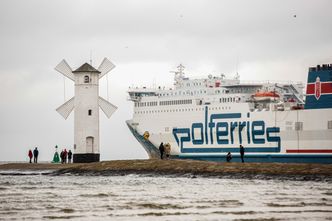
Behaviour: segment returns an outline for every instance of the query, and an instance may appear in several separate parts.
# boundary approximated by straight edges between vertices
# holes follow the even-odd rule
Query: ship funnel
[[[332,64],[324,64],[322,65],[317,65],[317,67],[309,67],[308,79],[307,83],[306,96],[305,109],[313,109],[332,108]]]

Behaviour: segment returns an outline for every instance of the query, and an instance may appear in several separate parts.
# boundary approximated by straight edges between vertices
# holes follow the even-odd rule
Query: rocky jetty
[[[203,177],[236,178],[272,179],[312,180],[319,180],[332,181],[332,165],[326,164],[293,164],[271,163],[223,163],[189,160],[116,160],[112,161],[105,161],[96,163],[80,164],[52,164],[48,163],[40,164],[13,163],[0,165],[0,170],[54,170],[50,175],[122,175],[133,174],[155,176],[182,176],[194,178],[198,176]]]

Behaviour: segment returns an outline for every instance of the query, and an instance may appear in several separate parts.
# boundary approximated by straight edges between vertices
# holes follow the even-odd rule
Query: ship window
[[[332,129],[332,120],[331,120],[329,121],[328,122],[328,129]]]
[[[298,131],[302,131],[303,129],[303,122],[295,122],[295,130]]]
[[[85,75],[87,76],[84,76],[84,83],[89,83],[90,79],[89,80],[89,76]]]
[[[91,116],[92,114],[92,110],[90,110],[92,109],[88,110],[88,115]]]

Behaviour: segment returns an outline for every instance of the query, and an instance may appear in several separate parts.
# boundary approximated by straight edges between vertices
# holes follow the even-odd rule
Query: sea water
[[[259,221],[266,220],[332,220],[332,187],[331,182],[321,181],[305,181],[250,179],[232,179],[193,177],[172,177],[133,175],[115,176],[73,176],[69,174],[58,176],[47,175],[37,172],[30,172],[1,171],[0,180],[0,220],[120,220],[255,220]]]

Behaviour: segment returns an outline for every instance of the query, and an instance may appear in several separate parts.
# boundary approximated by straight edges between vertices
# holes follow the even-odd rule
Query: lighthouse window
[[[90,110],[92,109],[88,110],[88,115],[91,116],[92,114],[92,110]]]
[[[84,76],[84,83],[89,83],[90,79],[89,80],[89,76],[85,75],[87,76]]]

